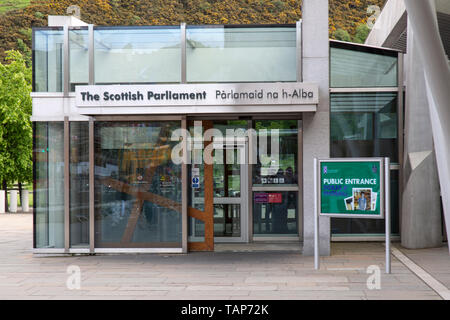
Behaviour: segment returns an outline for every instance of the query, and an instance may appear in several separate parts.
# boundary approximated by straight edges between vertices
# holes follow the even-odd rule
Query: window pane
[[[204,211],[205,209],[205,183],[203,153],[204,142],[202,141],[203,133],[203,128],[201,124],[193,121],[188,121],[189,134],[193,140],[197,139],[197,143],[192,141],[191,152],[191,164],[187,165],[188,173],[188,181],[191,182],[194,175],[199,178],[199,182],[197,186],[193,188],[192,183],[188,183],[188,207]],[[191,216],[189,219],[188,235],[188,242],[205,242],[205,223],[202,221]]]
[[[180,27],[149,28],[151,27],[97,27],[94,32],[95,42],[95,82],[98,84],[109,84],[116,83],[120,84],[129,83],[161,83],[180,82],[181,78],[181,70],[180,63],[181,59],[180,38]]]
[[[62,28],[58,30],[36,30],[34,34],[33,49],[34,59],[33,63],[34,69],[34,92],[62,92],[63,88],[62,82],[63,76],[63,32]]]
[[[332,93],[331,98],[331,113],[330,117],[331,129],[331,157],[389,157],[393,163],[398,162],[397,115],[397,93]],[[379,234],[384,233],[384,220],[359,219],[331,218],[332,234]],[[391,207],[392,233],[398,233],[398,172],[391,171]]]
[[[330,78],[331,82],[330,87],[393,87],[397,86],[397,57],[353,50],[332,47],[330,50],[330,65],[331,71]]]
[[[266,121],[255,121],[255,129],[257,134],[258,140],[257,158],[258,160],[257,164],[253,165],[253,185],[281,185],[292,184],[296,185],[298,182],[298,169],[297,164],[298,156],[298,133],[296,120],[288,120],[272,121],[268,120]],[[275,145],[278,144],[278,149]]]
[[[171,133],[175,130],[180,128],[180,122],[97,122],[95,126],[95,177],[96,227],[95,242],[96,247],[134,248],[141,247],[181,247],[181,165],[174,164],[171,158],[172,149],[178,143],[170,141]]]
[[[35,205],[36,209],[35,216],[36,221],[35,228],[35,242],[36,248],[64,248],[64,169],[63,126],[63,122],[37,122],[35,125],[35,144],[34,148],[35,166]]]
[[[89,78],[88,70],[89,70],[88,40],[88,29],[72,30],[72,28],[69,32],[70,63],[70,87],[73,92],[76,85],[84,85],[88,84]]]
[[[298,235],[298,229],[297,221],[298,213],[298,192],[294,191],[287,192],[253,192],[253,231],[255,236],[260,235]]]
[[[241,208],[239,204],[214,204],[214,237],[241,237]]]
[[[70,125],[70,241],[71,247],[89,247],[89,143],[88,122],[71,122]]]
[[[222,26],[212,27],[196,27],[192,26],[187,28],[186,35],[187,39],[186,50],[187,82],[257,82],[280,81],[296,81],[296,27],[258,28],[227,28]]]
[[[389,157],[393,163],[398,162],[397,116],[397,93],[391,93],[335,93],[331,94],[331,114],[330,118],[331,146],[331,157]]]

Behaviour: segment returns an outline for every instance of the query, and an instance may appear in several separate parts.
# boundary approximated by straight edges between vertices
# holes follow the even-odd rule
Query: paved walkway
[[[0,214],[0,299],[442,299],[439,295],[396,258],[392,257],[392,274],[384,275],[384,246],[380,243],[332,243],[332,256],[321,258],[321,271],[313,270],[313,257],[306,257],[294,252],[236,252],[192,253],[185,255],[166,255],[160,254],[57,257],[37,257],[32,255],[32,214]],[[450,278],[448,249],[444,248],[428,251],[403,251],[412,259],[416,259],[422,266],[448,287]],[[66,284],[68,277],[67,268],[73,264],[81,269],[81,288],[69,291]],[[380,267],[381,289],[370,290],[367,285],[368,278],[367,269],[370,265]]]

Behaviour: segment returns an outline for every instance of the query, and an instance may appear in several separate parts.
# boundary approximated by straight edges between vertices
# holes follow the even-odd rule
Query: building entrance
[[[249,242],[248,190],[248,138],[220,139],[215,138],[213,143],[212,160],[213,167],[212,172],[213,190],[212,194],[213,200],[213,234],[215,243],[226,242]],[[191,171],[191,183],[190,194],[194,208],[203,207],[205,200],[205,195],[202,184],[206,181],[203,165],[197,165],[193,164]],[[199,220],[192,219],[190,224],[191,236],[191,241],[200,240],[204,234],[204,226]]]
[[[248,164],[248,154],[247,139],[241,139],[237,141],[223,139],[223,141],[218,140],[214,142],[214,149],[215,153],[213,170],[214,196],[214,242],[248,242]]]

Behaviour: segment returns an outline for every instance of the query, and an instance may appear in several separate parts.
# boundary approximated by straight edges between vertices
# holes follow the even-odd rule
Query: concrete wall
[[[377,19],[374,25],[365,42],[366,45],[377,46],[388,46],[387,44],[390,38],[397,39],[401,32],[403,32],[405,25],[402,21],[406,22],[406,9],[403,0],[388,0],[385,5],[380,15]]]
[[[303,0],[302,16],[303,76],[303,82],[314,82],[319,84],[319,95],[320,99],[317,113],[303,113],[303,127],[304,131],[303,142],[303,164],[304,180],[303,184],[304,210],[303,214],[304,238],[303,255],[314,255],[314,216],[313,159],[316,157],[320,158],[329,157],[330,153],[329,88],[329,47],[328,24],[328,0]],[[320,255],[330,255],[330,218],[320,217]]]

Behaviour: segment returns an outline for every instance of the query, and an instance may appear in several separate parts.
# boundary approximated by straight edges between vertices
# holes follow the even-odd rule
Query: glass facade
[[[88,248],[90,239],[89,203],[95,201],[94,237],[96,248],[181,248],[182,234],[182,192],[181,165],[171,162],[171,152],[179,142],[171,141],[171,133],[181,127],[181,121],[119,121],[94,121],[94,199],[89,199],[89,122],[69,122],[69,222],[64,221],[64,122],[36,122],[34,126],[35,190],[35,248],[64,248],[64,226],[69,227],[71,248]],[[188,26],[186,30],[186,55],[183,61],[183,35],[179,26],[171,27],[94,27],[94,66],[95,84],[134,84],[181,83],[185,61],[186,82],[195,83],[296,81],[296,26],[263,27],[209,26]],[[302,164],[299,158],[299,120],[256,120],[249,116],[238,120],[206,120],[225,137],[228,130],[251,130],[254,134],[254,147],[245,143],[247,155],[256,154],[256,163],[249,166],[238,164],[238,143],[214,152],[212,193],[214,200],[214,238],[242,240],[247,229],[254,231],[248,238],[300,236],[302,181],[298,179]],[[398,146],[399,122],[397,75],[397,53],[383,50],[332,42],[330,48],[330,153],[332,157],[389,157],[394,166],[399,162]],[[63,28],[38,28],[33,30],[34,92],[63,92]],[[188,190],[188,211],[192,208],[197,219],[188,217],[188,242],[205,242],[205,224],[199,211],[205,210],[205,200],[202,127],[188,120],[191,136],[199,135],[201,143],[192,145],[191,164],[187,166]],[[89,30],[85,27],[69,29],[70,69],[70,89],[89,83]],[[384,220],[332,219],[331,231],[333,235],[380,234],[384,232]],[[399,226],[398,171],[391,170],[392,232],[398,233]],[[199,179],[198,188],[190,184],[195,172]],[[233,149],[233,162],[229,163],[227,148]]]
[[[88,32],[87,27],[76,29],[71,29],[69,30],[70,70],[70,85],[71,91],[75,91],[75,85],[87,85],[89,80],[89,53]]]
[[[63,72],[64,58],[63,51],[64,33],[62,28],[46,28],[44,29],[34,29],[33,42],[33,79],[34,83],[33,90],[35,92],[63,92]]]
[[[89,126],[88,122],[70,122],[70,164],[69,168],[70,172],[70,242],[71,247],[89,247],[89,130]]]
[[[367,47],[343,44],[339,44],[339,47],[334,46],[332,41],[330,49],[330,86],[336,88],[348,88],[387,87],[396,87],[398,79],[397,72],[398,67],[397,64],[398,60],[396,52],[374,49]]]
[[[275,237],[298,236],[299,213],[298,202],[299,191],[298,178],[298,120],[260,120],[254,121],[235,120],[231,121],[212,121],[212,127],[225,136],[227,129],[229,134],[239,134],[239,129],[243,132],[249,128],[256,136],[254,148],[257,155],[257,163],[250,166],[243,166],[239,163],[240,151],[237,145],[231,146],[228,138],[227,147],[221,150],[215,149],[213,153],[214,159],[213,173],[214,203],[214,236],[220,238],[245,238],[245,231],[241,221],[246,221],[253,224],[253,234],[249,237]],[[192,165],[188,166],[188,181],[191,181],[193,170],[198,170],[199,178],[199,187],[189,187],[189,207],[200,210],[204,210],[204,167],[201,163],[203,155],[202,149],[203,143],[202,139],[203,129],[200,120],[196,125],[190,121],[190,131],[191,137],[199,137],[199,144],[192,143]],[[204,232],[205,224],[197,219],[190,220],[189,242],[200,242],[204,240]],[[253,191],[248,192],[249,187],[244,177],[249,175],[247,170],[252,170]],[[251,200],[253,220],[249,222],[249,214],[243,203]],[[287,191],[282,188],[288,188],[293,191]],[[249,144],[248,149],[253,149]]]
[[[180,27],[96,27],[94,33],[95,45],[95,80],[96,84],[153,83],[167,83],[180,82],[181,78],[181,71]]]
[[[298,191],[280,191],[278,192],[253,192],[253,231],[256,236],[285,235],[298,235]]]
[[[173,131],[180,128],[180,122],[96,122],[95,130],[95,246],[100,248],[181,247],[181,165],[174,164],[171,160],[171,152],[176,143],[169,140]]]
[[[34,148],[33,152],[34,162],[34,190],[35,194],[34,201],[35,216],[34,233],[34,244],[35,248],[64,248],[64,191],[64,152],[63,139],[64,127],[63,122],[36,122],[34,125]]]
[[[330,155],[335,158],[376,157],[389,157],[392,165],[399,164],[398,141],[399,134],[398,123],[398,52],[331,41],[330,46],[330,88],[347,88],[330,94],[330,140],[331,146]],[[347,236],[382,235],[385,231],[384,220],[331,218],[331,233],[335,236]],[[391,170],[391,229],[393,234],[399,234],[399,191],[398,170]],[[383,86],[383,90],[378,89]]]
[[[253,167],[253,186],[282,185],[298,185],[298,132],[296,120],[287,120],[275,121],[271,120],[255,121],[255,128],[258,139],[257,163]]]
[[[186,30],[186,41],[182,43],[181,26],[128,26],[112,27],[94,26],[94,84],[121,84],[181,83],[183,71],[188,82],[194,83],[211,82],[257,82],[296,81],[296,29],[294,25],[271,27],[262,26],[242,27],[214,25],[216,26],[188,26]],[[33,46],[34,92],[62,92],[64,88],[63,80],[64,52],[64,32],[62,28],[35,28]],[[89,80],[89,32],[87,27],[70,27],[69,32],[69,90],[74,91],[76,85],[87,85]],[[185,58],[181,55],[185,48]],[[185,70],[181,70],[185,61]]]
[[[299,187],[298,182],[298,120],[263,120],[253,122],[257,138],[257,163],[253,165],[253,187],[262,187],[261,191],[253,191],[253,232],[255,236],[267,236],[298,235],[298,191],[281,191],[279,187]]]
[[[397,125],[398,121],[397,112],[397,92],[378,92],[376,93],[332,93],[330,97],[331,145],[331,157],[389,157],[393,163],[398,163],[398,134]]]
[[[192,189],[192,184],[189,184],[188,201],[188,207],[201,211],[204,211],[205,207],[205,167],[203,161],[203,127],[199,122],[189,121],[188,123],[189,133],[192,140],[190,141],[191,147],[190,153],[191,155],[191,163],[187,166],[188,170],[188,181],[192,181],[193,175],[193,171],[197,171],[199,181],[198,186]],[[189,242],[205,242],[205,223],[201,220],[193,217],[189,217],[188,238]]]
[[[296,81],[296,27],[246,28],[215,26],[188,26],[186,33],[186,48],[187,82],[259,82],[282,81]]]

